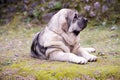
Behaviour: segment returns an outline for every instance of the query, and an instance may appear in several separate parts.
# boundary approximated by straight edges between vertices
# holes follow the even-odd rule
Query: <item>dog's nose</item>
[[[81,18],[81,19],[83,23],[87,23],[88,21],[88,19],[84,17]]]
[[[85,22],[88,22],[88,19],[86,18],[84,18]]]

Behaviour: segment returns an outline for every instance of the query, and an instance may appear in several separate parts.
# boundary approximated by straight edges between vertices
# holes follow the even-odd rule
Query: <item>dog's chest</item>
[[[73,34],[68,34],[68,37],[65,37],[68,39],[63,39],[63,40],[65,44],[70,50],[70,52],[72,52],[75,46],[78,41],[78,37]]]

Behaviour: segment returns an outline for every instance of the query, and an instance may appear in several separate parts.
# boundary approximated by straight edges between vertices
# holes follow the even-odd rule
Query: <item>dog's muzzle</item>
[[[78,22],[78,26],[79,26],[81,30],[79,31],[81,31],[85,28],[86,28],[88,20],[89,19],[83,17],[81,18],[80,18]]]

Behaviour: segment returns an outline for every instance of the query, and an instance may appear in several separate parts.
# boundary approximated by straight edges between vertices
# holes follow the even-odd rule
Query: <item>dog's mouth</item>
[[[81,31],[74,30],[73,33],[77,36],[80,32]]]

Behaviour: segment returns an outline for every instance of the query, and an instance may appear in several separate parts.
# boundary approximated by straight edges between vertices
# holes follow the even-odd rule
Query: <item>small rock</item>
[[[86,0],[84,1],[89,2],[91,0]]]
[[[99,9],[100,7],[100,3],[99,2],[95,2],[94,5],[95,9]]]
[[[23,0],[24,3],[27,4],[29,3],[29,0]]]
[[[106,54],[102,52],[98,52],[99,57],[100,56],[104,56]]]
[[[91,11],[90,14],[91,17],[95,17],[96,15],[97,14],[93,11]]]
[[[17,54],[15,54],[15,57],[19,57],[19,55]]]
[[[84,7],[84,11],[85,10],[89,12],[91,8],[91,6],[87,5]]]
[[[16,59],[18,58],[13,58],[14,61],[18,60]]]
[[[105,26],[106,24],[106,22],[102,22],[102,26]]]
[[[44,12],[46,10],[44,9],[46,8],[42,7],[39,9]]]
[[[117,52],[109,52],[110,55],[114,56],[118,54]]]
[[[111,31],[119,29],[115,26],[112,26],[111,29]]]
[[[115,38],[118,37],[118,34],[113,34],[112,33],[111,38]]]
[[[80,1],[87,2],[87,3],[91,1],[89,0],[82,0]]]
[[[109,9],[107,5],[103,5],[102,8],[102,13],[106,13],[104,12],[108,11],[108,9]]]

